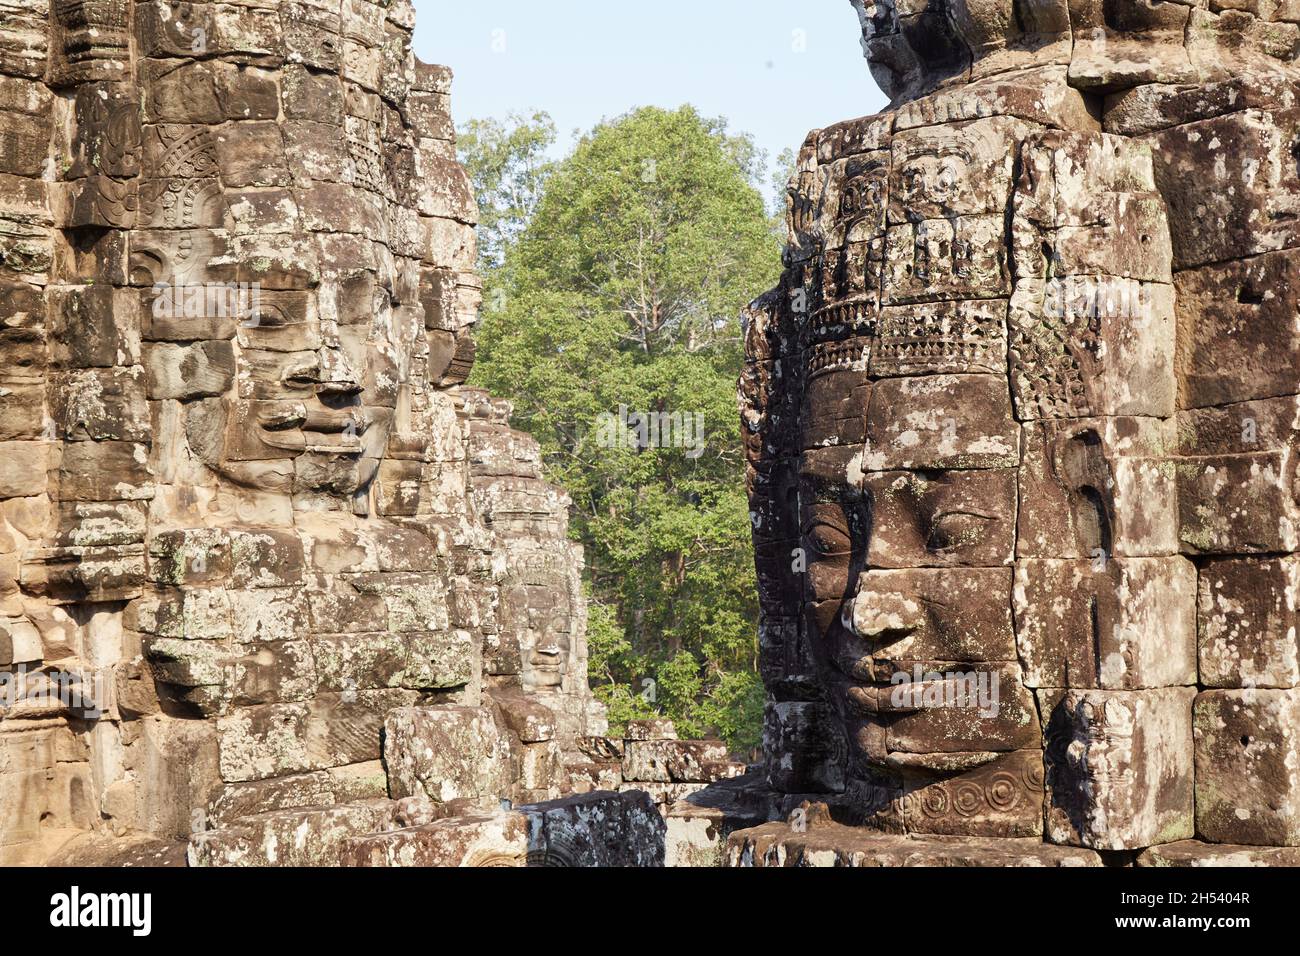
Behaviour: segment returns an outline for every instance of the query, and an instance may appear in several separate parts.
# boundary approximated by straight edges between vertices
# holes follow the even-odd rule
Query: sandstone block
[[[1012,573],[1010,568],[949,569],[944,567],[919,569],[871,570],[861,574],[852,608],[853,633],[879,644],[873,656],[899,666],[912,661],[1014,661],[1016,650],[1011,614]]]
[[[1300,865],[1300,849],[1289,847],[1262,847],[1205,843],[1192,840],[1186,840],[1149,848],[1138,856],[1135,864],[1140,867],[1230,867],[1295,866]]]
[[[1013,467],[1020,463],[1020,430],[1014,422],[1005,378],[991,375],[936,375],[881,380],[873,387],[866,422],[867,449],[863,461],[864,470],[925,469],[967,469]]]
[[[664,864],[666,824],[646,793],[633,791],[617,794],[598,792],[519,808],[529,821],[528,865],[550,867],[658,867]]]
[[[390,773],[390,788],[393,796],[408,796],[424,792],[435,802],[444,803],[462,799],[491,802],[504,793],[508,763],[507,748],[489,709],[458,706],[441,707],[409,707],[389,713],[384,722],[384,759]]]
[[[1107,418],[1030,422],[1023,427],[1024,463],[1018,475],[1020,507],[1017,520],[1017,557],[1037,558],[1145,557],[1177,554],[1179,550],[1177,497],[1173,424],[1145,418]]]
[[[946,567],[990,567],[1010,564],[1014,547],[1016,500],[1015,471],[1008,468],[982,470],[868,473],[864,486],[875,507],[874,529],[869,542],[867,560],[870,565],[888,568]]]
[[[400,867],[521,867],[527,865],[529,840],[528,819],[518,812],[499,812],[491,814],[467,814],[408,829],[355,837],[350,841],[342,859],[342,866]]]
[[[1047,838],[1055,843],[1103,849],[1135,849],[1189,838],[1194,830],[1193,805],[1192,687],[1130,691],[1068,690],[1055,706],[1048,721],[1045,758],[1048,804],[1046,816]]]
[[[1197,696],[1195,706],[1196,829],[1198,838],[1216,843],[1292,846],[1300,845],[1300,690],[1209,690]]]
[[[677,739],[676,731],[671,720],[664,718],[651,718],[647,719],[637,719],[628,721],[625,736],[625,740],[673,740]]]
[[[1256,400],[1300,391],[1297,374],[1300,334],[1288,305],[1300,295],[1300,255],[1292,251],[1268,253],[1248,260],[1213,264],[1179,272],[1175,280],[1179,327],[1179,408],[1191,408]]]
[[[556,715],[550,708],[525,695],[492,694],[493,700],[497,705],[506,727],[524,743],[538,743],[554,739],[556,731]]]
[[[1096,853],[1086,849],[1055,846],[1031,838],[1015,839],[970,838],[945,840],[913,838],[876,833],[834,824],[809,829],[803,833],[794,833],[788,823],[769,823],[756,828],[735,831],[728,840],[727,865],[731,867],[839,866],[860,867],[934,866],[987,867],[1023,866],[1040,867],[1098,867],[1103,865]]]
[[[1135,689],[1194,683],[1196,676],[1196,571],[1190,561],[1177,556],[1166,558],[1118,558],[1090,561],[1019,560],[1016,566],[1014,605],[1017,643],[1028,687]]]
[[[352,695],[321,693],[309,701],[260,705],[240,708],[217,720],[222,780],[229,782],[248,781],[375,760],[381,757],[381,737],[387,713],[395,708],[410,706],[418,694],[403,690],[361,690]]]
[[[226,341],[208,341],[185,346],[165,343],[145,347],[145,367],[148,377],[148,394],[151,399],[169,399],[186,400],[194,398],[218,396],[226,392],[234,382],[235,364],[232,344]]]
[[[1203,564],[1198,575],[1197,626],[1199,680],[1204,686],[1218,688],[1254,687],[1259,688],[1291,688],[1300,683],[1300,649],[1297,644],[1296,596],[1300,593],[1300,567],[1294,557],[1254,559],[1219,559]]]
[[[346,846],[354,834],[372,830],[384,817],[387,801],[372,801],[364,803],[314,809],[276,811],[243,818],[236,826],[196,833],[191,839],[188,856],[190,866],[338,866]]]
[[[711,766],[725,762],[729,758],[723,741],[695,740],[690,741],[662,740],[635,741],[630,739],[626,745],[622,765],[624,778],[628,781],[663,782],[710,782]]]

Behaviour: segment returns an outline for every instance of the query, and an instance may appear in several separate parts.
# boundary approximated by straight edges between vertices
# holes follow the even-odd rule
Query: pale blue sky
[[[878,111],[886,103],[870,76],[861,51],[857,18],[848,0],[417,0],[415,51],[423,61],[450,65],[456,73],[452,104],[456,121],[545,108],[555,119],[565,147],[571,142],[570,133],[643,104],[673,107],[690,102],[706,115],[728,117],[731,130],[749,132],[772,159],[786,147],[798,147],[808,130]]]

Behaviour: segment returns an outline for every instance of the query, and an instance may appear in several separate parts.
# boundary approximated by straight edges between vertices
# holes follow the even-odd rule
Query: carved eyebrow
[[[842,522],[838,522],[829,516],[815,514],[810,516],[803,524],[803,533],[806,534],[819,525],[823,525],[842,534],[847,537],[851,537],[847,521]]]
[[[960,144],[952,143],[923,143],[904,148],[902,158],[904,162],[924,157],[946,158],[950,156],[954,156],[968,162],[972,162],[972,155],[969,149]]]
[[[813,478],[807,475],[800,476],[811,485],[810,490],[812,497],[809,505],[831,505],[843,508],[860,500],[860,494],[856,488],[847,484],[842,480],[832,480],[828,478]]]
[[[889,171],[889,164],[882,160],[875,160],[859,165],[847,165],[844,172],[844,179],[851,182],[863,178],[883,178]]]
[[[932,521],[939,521],[951,517],[968,516],[977,518],[988,521],[998,520],[998,515],[974,511],[958,509],[948,511],[940,510],[932,514]]]
[[[806,541],[814,537],[815,533],[819,527],[823,527],[843,539],[843,541],[828,541],[822,540],[809,543],[815,552],[828,557],[837,557],[851,554],[853,549],[853,538],[848,530],[823,519],[812,519],[801,531],[801,538]]]

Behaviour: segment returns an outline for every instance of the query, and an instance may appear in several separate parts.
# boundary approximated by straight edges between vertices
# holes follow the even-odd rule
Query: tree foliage
[[[773,166],[770,180],[774,213],[774,228],[783,228],[788,185],[797,173],[798,159],[796,151],[787,147],[778,156]]]
[[[776,281],[780,250],[757,187],[764,162],[750,139],[727,134],[725,125],[684,107],[674,111],[646,107],[602,124],[578,141],[571,155],[546,170],[536,207],[487,278],[488,291],[473,382],[515,401],[515,424],[540,440],[551,480],[565,487],[575,502],[573,533],[585,545],[591,602],[591,676],[616,721],[654,714],[670,715],[687,735],[722,733],[737,750],[757,745],[763,693],[756,672],[756,597],[735,388],[743,356],[738,313],[747,300]],[[704,423],[700,448],[646,447],[631,440],[610,448],[608,423],[620,411],[678,414]]]
[[[547,155],[557,136],[555,124],[547,113],[538,110],[529,116],[511,112],[503,121],[490,118],[470,120],[457,131],[460,155],[479,204],[479,271],[490,273],[501,266],[506,248],[518,237],[534,211],[551,164]]]

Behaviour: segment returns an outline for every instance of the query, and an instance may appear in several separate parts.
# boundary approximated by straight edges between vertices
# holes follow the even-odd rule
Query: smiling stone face
[[[1222,793],[1242,794],[1214,766],[1228,739],[1208,729],[1249,684],[1300,694],[1288,668],[1296,629],[1275,616],[1291,594],[1273,555],[1296,551],[1294,410],[1300,379],[1258,344],[1264,332],[1293,361],[1296,295],[1283,263],[1300,240],[1292,215],[1300,182],[1280,151],[1300,143],[1292,111],[1300,27],[1286,18],[1178,4],[858,3],[868,59],[894,104],[888,112],[818,130],[805,142],[791,186],[783,284],[751,306],[741,389],[762,616],[762,670],[770,695],[766,743],[769,785],[789,795],[819,793],[839,819],[893,832],[991,837],[1026,836],[1109,851],[1189,839],[1196,828],[1226,843],[1278,840],[1268,798],[1300,807],[1300,790],[1284,783],[1233,817]],[[1266,717],[1271,740],[1294,755],[1285,719]],[[1266,107],[1249,89],[1276,90],[1283,108]],[[1261,659],[1273,656],[1278,669],[1259,684]]]
[[[322,118],[274,124],[276,80],[264,70],[229,73],[197,63],[158,61],[167,65],[143,71],[137,88],[119,87],[119,99],[133,92],[144,103],[142,201],[139,239],[131,244],[131,283],[142,288],[146,341],[155,376],[168,380],[165,398],[196,400],[185,407],[185,429],[196,455],[226,481],[261,491],[297,494],[320,505],[332,498],[348,502],[373,484],[382,459],[394,455],[388,439],[400,406],[407,420],[423,393],[442,384],[452,364],[460,305],[443,295],[444,274],[419,262],[407,221],[421,203],[403,160],[412,156],[413,131],[393,126],[393,114],[378,96],[356,93],[339,119],[359,136],[326,146]],[[444,211],[462,221],[473,219],[462,177],[439,168],[431,185],[457,200]],[[386,122],[394,162],[381,168],[369,163],[364,143],[379,140]],[[176,87],[187,82],[212,93],[211,107],[177,98]],[[198,383],[187,371],[209,360],[215,349],[223,356],[213,375]],[[289,112],[302,110],[291,97]]]
[[[347,499],[371,484],[388,449],[388,438],[399,396],[408,389],[413,363],[426,357],[419,315],[393,305],[389,293],[377,285],[373,276],[364,274],[342,281],[326,281],[314,289],[265,291],[259,287],[252,291],[254,318],[242,320],[237,332],[233,393],[200,402],[187,409],[187,432],[203,460],[225,478],[261,489],[318,493]]]
[[[174,841],[227,826],[236,844],[246,816],[294,806],[328,818],[339,804],[385,796],[385,719],[407,706],[452,729],[448,771],[492,781],[472,789],[476,807],[559,797],[577,738],[606,728],[586,681],[585,610],[578,582],[581,552],[567,541],[567,497],[541,479],[538,445],[508,426],[509,405],[463,387],[471,367],[481,281],[473,274],[475,205],[454,149],[449,70],[417,62],[409,45],[415,14],[409,3],[359,0],[239,6],[142,0],[31,2],[0,41],[0,562],[0,680],[49,671],[99,695],[76,703],[35,694],[0,702],[0,861],[43,862],[52,846],[82,831]],[[369,832],[375,822],[355,807],[336,811]]]

